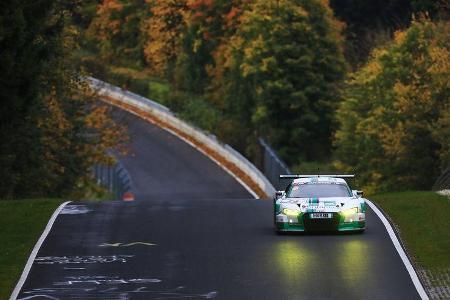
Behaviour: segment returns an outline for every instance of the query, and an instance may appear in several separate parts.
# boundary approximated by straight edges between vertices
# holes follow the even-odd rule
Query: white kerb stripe
[[[43,232],[34,247],[28,259],[24,269],[20,278],[11,295],[10,300],[15,300],[17,297],[22,287],[25,282],[30,271],[33,263],[37,255],[39,250],[50,231],[57,217],[62,210],[67,204],[72,201],[68,201],[61,204],[55,211],[48,222]]]
[[[428,300],[429,298],[424,289],[408,257],[404,251],[390,223],[383,214],[370,200],[366,199],[366,201],[369,205],[371,209],[375,212],[380,219],[384,225],[393,243],[393,244],[401,258],[406,268],[417,291],[422,299]]]

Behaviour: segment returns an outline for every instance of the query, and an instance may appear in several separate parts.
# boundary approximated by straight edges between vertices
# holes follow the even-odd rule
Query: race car
[[[287,187],[285,191],[278,191],[274,198],[274,217],[275,229],[278,233],[282,232],[325,231],[356,231],[363,232],[366,227],[366,220],[365,216],[366,204],[362,191],[351,190],[344,178],[353,178],[355,175],[280,175],[280,179],[288,179],[293,181]]]

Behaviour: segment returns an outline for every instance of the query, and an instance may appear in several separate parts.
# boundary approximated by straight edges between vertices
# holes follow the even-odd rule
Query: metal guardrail
[[[259,170],[249,161],[231,147],[218,141],[214,136],[180,119],[168,108],[156,102],[102,81],[91,77],[86,77],[92,88],[96,91],[99,96],[108,97],[120,102],[149,113],[159,120],[170,125],[219,154],[227,161],[233,164],[252,179],[252,181],[269,197],[275,194],[275,189],[269,180],[265,177],[263,173]]]
[[[436,191],[447,190],[445,189],[450,189],[450,167],[448,167],[440,176],[436,181],[432,188],[432,190]]]
[[[263,168],[263,173],[277,190],[284,190],[289,182],[287,181],[280,181],[279,176],[283,174],[289,175],[292,174],[290,170],[286,164],[281,160],[273,149],[261,138],[259,138],[259,142],[262,147],[263,153],[263,160],[262,164]]]
[[[131,178],[126,170],[120,162],[119,162],[114,165],[110,166],[106,165],[93,165],[93,174],[97,184],[105,188],[112,194],[113,194],[116,200],[122,200],[124,194],[131,191]]]
[[[284,162],[279,158],[274,149],[273,149],[261,138],[259,138],[259,142],[262,147],[263,151],[263,160],[262,164],[263,168],[263,173],[272,184],[277,190],[284,190],[289,182],[290,181],[283,181],[285,182],[279,180],[279,175],[285,174],[288,175],[292,174],[290,170]],[[431,189],[435,191],[450,190],[450,168],[449,166],[438,178]]]

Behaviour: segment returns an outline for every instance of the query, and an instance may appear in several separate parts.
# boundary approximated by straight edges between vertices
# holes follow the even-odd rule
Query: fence
[[[272,197],[275,192],[274,188],[270,182],[252,163],[229,146],[220,142],[213,136],[180,119],[172,112],[167,108],[151,100],[122,89],[91,77],[86,78],[91,86],[104,101],[128,110],[132,111],[137,114],[148,114],[163,124],[167,124],[166,129],[174,133],[181,133],[196,143],[204,146],[209,150],[218,154],[221,158],[231,165],[233,165],[240,171],[251,179],[251,183],[260,190],[259,197]],[[114,99],[113,103],[108,99]]]
[[[262,159],[262,163],[263,173],[277,190],[284,190],[289,182],[279,181],[279,175],[284,174],[291,174],[290,170],[285,163],[281,160],[273,149],[261,138],[259,138],[259,142],[262,147],[263,156]]]
[[[119,162],[114,165],[110,166],[104,165],[95,165],[93,168],[93,173],[98,185],[99,185],[107,189],[114,196],[116,200],[121,200],[126,192],[131,191],[131,179],[127,171],[120,162]]]
[[[436,181],[432,189],[436,191],[450,189],[450,167],[448,167],[441,175]]]

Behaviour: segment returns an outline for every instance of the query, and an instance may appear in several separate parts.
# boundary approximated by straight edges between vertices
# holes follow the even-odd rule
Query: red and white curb
[[[131,193],[131,192],[127,192],[122,196],[122,200],[125,201],[134,201],[135,199],[134,194]]]

